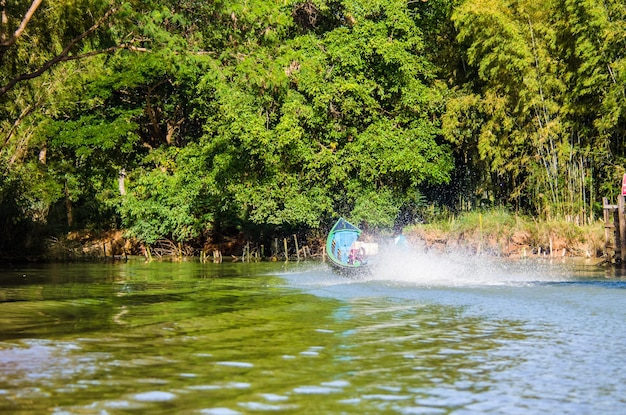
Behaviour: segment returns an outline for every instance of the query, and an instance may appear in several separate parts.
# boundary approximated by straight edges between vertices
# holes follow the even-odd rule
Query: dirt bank
[[[451,251],[461,251],[469,253],[509,257],[575,257],[598,258],[605,256],[604,247],[605,243],[603,227],[596,225],[586,228],[564,226],[552,227],[545,223],[537,224],[530,228],[526,226],[520,227],[501,227],[496,230],[481,230],[477,228],[453,229],[448,230],[431,226],[415,226],[405,231],[406,236],[413,244],[426,250]]]

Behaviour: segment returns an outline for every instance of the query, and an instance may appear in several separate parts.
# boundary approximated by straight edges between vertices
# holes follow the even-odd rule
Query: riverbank
[[[579,225],[571,221],[559,220],[540,221],[510,213],[503,210],[497,210],[486,212],[469,212],[443,221],[406,227],[404,233],[411,242],[425,250],[456,251],[506,257],[570,257],[599,258],[604,255],[605,236],[603,222],[599,221],[586,225]]]
[[[467,254],[517,258],[536,257],[601,258],[604,254],[604,225],[600,220],[586,226],[563,220],[541,221],[499,210],[485,212],[469,212],[425,224],[412,225],[404,228],[404,234],[415,248],[423,251],[460,252]],[[245,239],[242,234],[227,238],[220,244],[208,242],[192,244],[163,240],[149,246],[132,239],[126,238],[123,231],[117,230],[102,233],[74,232],[49,242],[47,256],[43,259],[48,261],[111,258],[121,258],[127,255],[140,255],[155,259],[166,258],[200,257],[203,261],[228,260],[284,260],[288,258],[298,259],[323,256],[325,231],[317,230],[300,236],[289,235],[264,242]]]

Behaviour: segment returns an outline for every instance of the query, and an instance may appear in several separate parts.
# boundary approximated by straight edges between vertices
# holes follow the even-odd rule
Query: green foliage
[[[398,216],[400,205],[390,190],[376,191],[372,189],[367,189],[360,194],[356,199],[354,208],[351,213],[351,219],[356,223],[366,223],[369,228],[389,229],[392,228]]]
[[[451,142],[462,144],[457,160],[464,154],[467,168],[485,166],[491,173],[476,190],[489,193],[491,198],[546,217],[577,217],[581,220],[593,220],[593,198],[615,179],[616,153],[612,148],[622,147],[623,132],[617,132],[615,121],[616,95],[623,91],[623,85],[617,87],[612,54],[604,51],[615,50],[619,27],[610,23],[612,18],[623,19],[616,11],[616,2],[608,2],[605,7],[592,2],[564,1],[540,4],[524,0],[510,1],[490,0],[480,2],[466,1],[454,11],[453,19],[459,32],[459,39],[466,48],[468,61],[476,71],[476,77],[471,78],[448,104],[448,111],[444,118],[444,133]]]
[[[128,175],[128,194],[122,198],[120,209],[123,223],[130,235],[150,244],[161,238],[171,238],[177,241],[188,241],[198,237],[209,229],[213,220],[214,207],[211,202],[215,203],[219,198],[219,193],[211,179],[196,175],[201,163],[193,145],[183,150],[172,147],[155,151],[146,159],[146,166],[137,169]]]
[[[399,211],[404,191],[426,183],[443,183],[448,180],[452,163],[447,147],[437,144],[438,127],[430,121],[442,97],[442,86],[428,80],[433,78],[429,64],[419,54],[421,43],[419,32],[404,2],[361,4],[346,2],[343,14],[350,17],[351,25],[328,28],[327,32],[316,35],[308,32],[285,39],[280,45],[261,41],[237,59],[226,59],[200,80],[202,117],[206,118],[204,143],[207,171],[199,174],[212,176],[225,190],[229,213],[242,208],[242,218],[257,224],[304,226],[317,226],[328,214],[348,214],[355,208],[361,220],[390,225]],[[388,197],[381,197],[378,208],[364,208],[365,194],[372,192],[386,194],[396,201],[391,208]],[[377,218],[382,211],[387,211],[384,219]]]
[[[5,223],[52,223],[60,228],[121,226],[147,244],[166,237],[183,242],[225,230],[257,229],[262,233],[317,227],[340,215],[380,228],[445,216],[447,212],[484,206],[504,206],[531,214],[589,221],[598,197],[614,190],[625,170],[626,62],[623,56],[626,12],[621,1],[561,0],[543,4],[524,0],[430,0],[426,2],[341,0],[290,1],[228,0],[214,2],[160,0],[140,1],[81,0],[77,2],[53,1],[38,9],[19,40],[1,45],[0,77],[7,87],[1,96],[0,116],[3,217]],[[3,6],[8,23],[0,29],[0,43],[7,41],[25,14],[28,3]]]

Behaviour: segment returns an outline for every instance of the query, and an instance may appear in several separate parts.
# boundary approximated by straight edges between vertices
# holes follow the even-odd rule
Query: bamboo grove
[[[422,219],[428,209],[441,206],[453,211],[499,206],[541,218],[561,218],[582,223],[594,220],[601,197],[615,195],[625,172],[626,96],[626,6],[622,0],[465,0],[127,0],[34,0],[15,2],[0,0],[0,166],[0,219],[4,236],[0,251],[31,248],[44,237],[76,229],[122,229],[147,244],[163,237],[187,243],[238,230],[261,233],[323,228],[340,214],[378,229]]]

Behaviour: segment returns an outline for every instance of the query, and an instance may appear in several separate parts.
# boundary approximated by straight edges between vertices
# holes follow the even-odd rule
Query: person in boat
[[[353,265],[358,265],[364,261],[365,257],[365,251],[364,247],[360,245],[359,241],[355,241],[350,248],[349,253],[348,260],[348,264]]]

